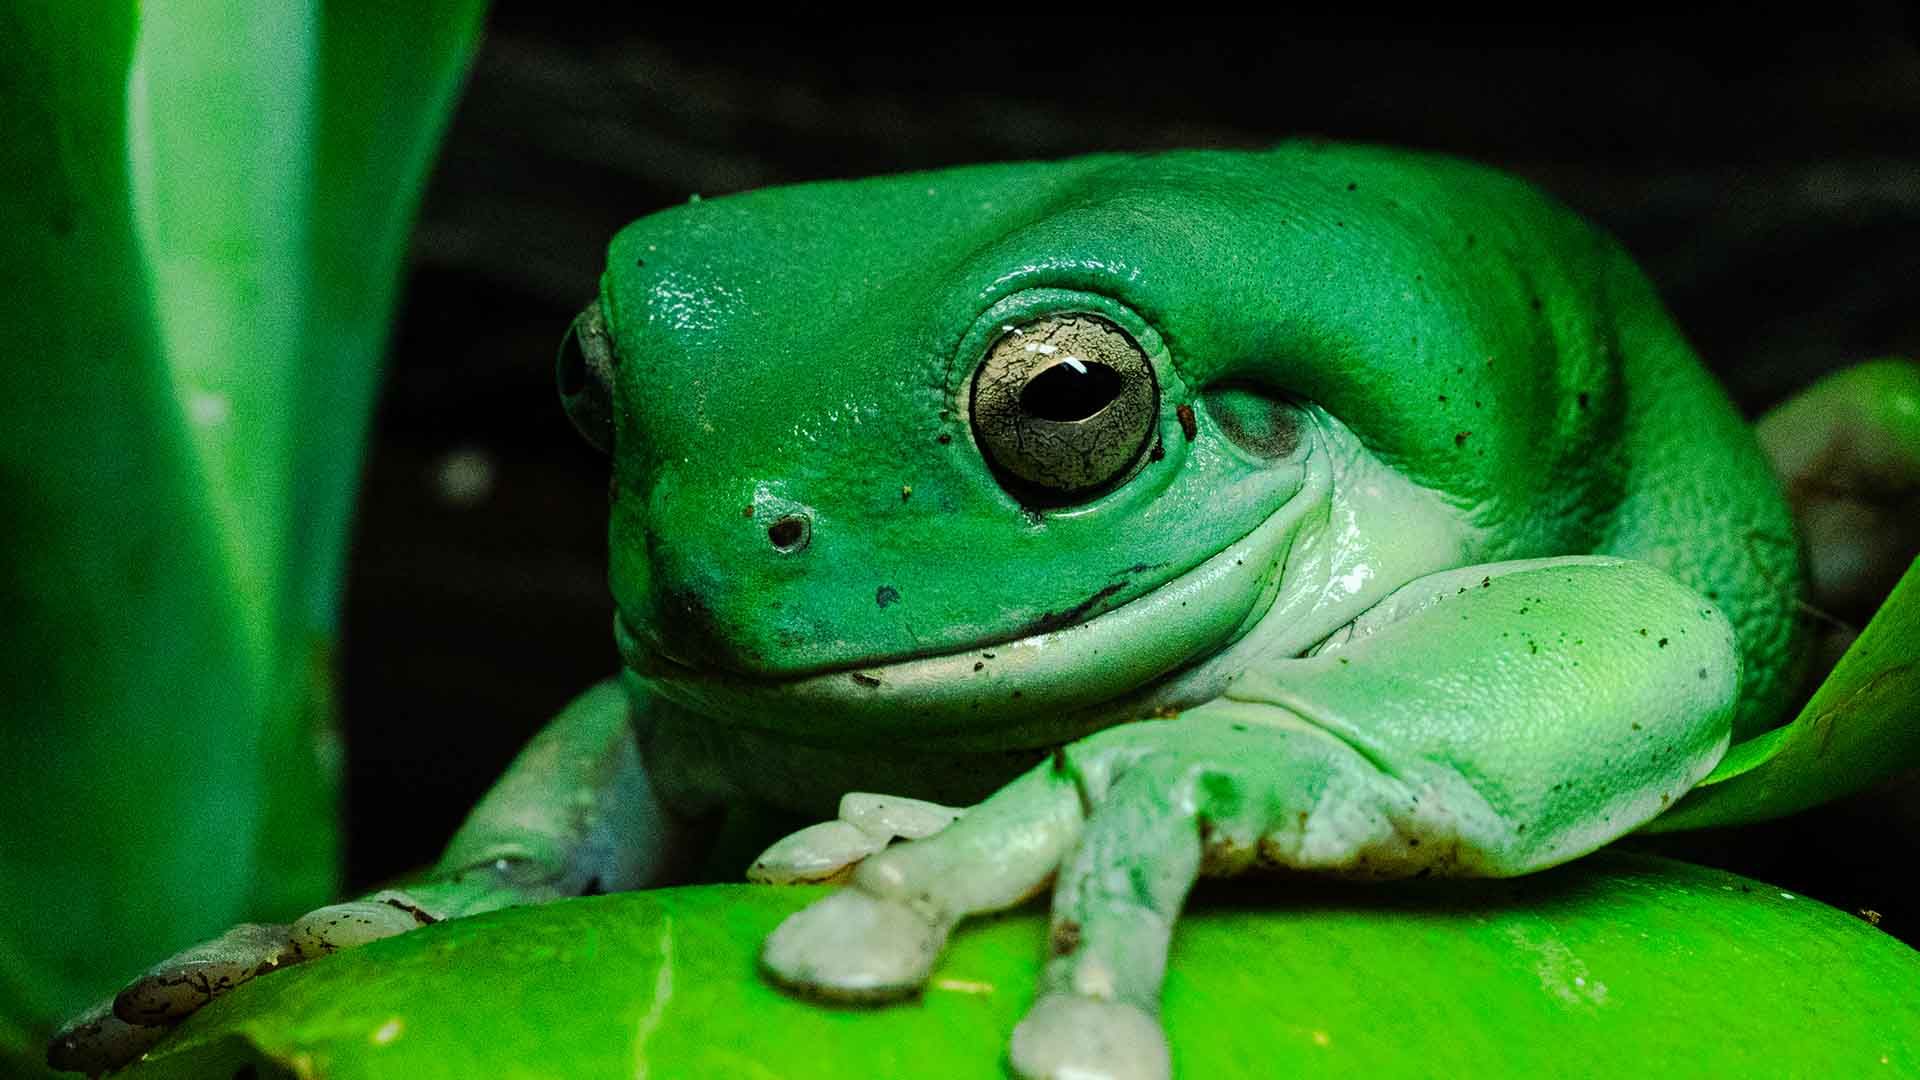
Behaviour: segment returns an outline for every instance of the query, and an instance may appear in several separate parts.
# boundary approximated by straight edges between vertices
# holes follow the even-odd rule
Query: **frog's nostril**
[[[769,540],[777,551],[786,554],[798,553],[807,546],[811,538],[811,521],[804,515],[790,514],[779,519],[769,526],[767,533]]]

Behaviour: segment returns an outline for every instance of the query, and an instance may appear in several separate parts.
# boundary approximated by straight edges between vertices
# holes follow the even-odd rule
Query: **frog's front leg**
[[[1316,655],[1241,676],[1224,697],[1172,720],[1120,725],[1066,748],[931,839],[894,847],[865,860],[846,889],[793,916],[769,938],[762,959],[775,979],[806,994],[868,1001],[911,993],[925,981],[950,930],[963,916],[1011,906],[1056,878],[1048,961],[1037,1001],[1013,1036],[1012,1062],[1023,1076],[1166,1076],[1170,1060],[1155,1017],[1173,922],[1195,877],[1266,865],[1355,876],[1516,875],[1585,854],[1651,818],[1709,771],[1724,750],[1738,685],[1738,659],[1727,620],[1694,593],[1647,565],[1596,556],[1469,567],[1412,582],[1329,640]]]
[[[65,1025],[49,1046],[48,1063],[56,1068],[98,1073],[138,1057],[168,1028],[218,995],[276,968],[454,917],[593,891],[633,888],[648,883],[669,857],[671,820],[656,805],[639,757],[627,695],[611,680],[582,694],[533,739],[463,825],[436,866],[415,884],[315,910],[290,925],[246,924],[158,963],[112,998]]]

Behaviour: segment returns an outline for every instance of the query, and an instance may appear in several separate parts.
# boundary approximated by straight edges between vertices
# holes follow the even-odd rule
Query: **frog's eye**
[[[1059,313],[1008,329],[988,350],[974,376],[971,398],[971,420],[976,440],[1003,483],[1026,501],[1061,504],[1090,497],[1124,477],[1146,448],[1156,427],[1159,388],[1145,351],[1123,329],[1103,317],[1086,313]]]
[[[556,378],[563,405],[572,423],[586,440],[604,453],[611,453],[613,434],[612,382],[618,359],[599,304],[595,302],[575,319],[562,343],[556,363]]]

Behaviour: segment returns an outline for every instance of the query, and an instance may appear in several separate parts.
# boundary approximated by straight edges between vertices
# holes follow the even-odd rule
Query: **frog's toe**
[[[963,814],[960,809],[910,798],[855,792],[842,797],[838,819],[805,828],[775,843],[759,856],[747,871],[748,880],[766,884],[807,884],[845,882],[862,860],[886,848],[894,839],[917,840],[936,835]]]
[[[135,1025],[164,1025],[174,1023],[218,996],[255,977],[298,959],[300,954],[291,947],[287,925],[240,924],[215,939],[190,948],[154,966],[119,993],[113,1004],[113,1012],[122,1020]]]
[[[170,1030],[170,1026],[154,1026],[130,1024],[115,1015],[113,1000],[101,1002],[63,1026],[50,1040],[46,1057],[47,1065],[54,1070],[80,1072],[95,1075],[124,1066],[139,1058]]]
[[[296,921],[291,928],[291,941],[303,956],[312,957],[358,946],[440,921],[442,916],[429,911],[407,894],[388,890],[363,899],[319,908]]]
[[[855,826],[869,834],[883,837],[917,840],[937,834],[965,814],[963,809],[911,798],[863,792],[851,792],[842,797],[839,807],[839,819]]]
[[[892,1001],[916,993],[925,982],[949,932],[902,902],[878,898],[855,887],[832,894],[786,919],[765,942],[760,962],[775,982],[808,997],[851,1002]]]
[[[1171,1071],[1169,1047],[1158,1020],[1133,1005],[1069,993],[1044,994],[1013,1033],[1010,1056],[1016,1074],[1031,1080],[1167,1080]]]
[[[885,847],[887,840],[869,833],[846,821],[835,820],[808,827],[777,841],[758,857],[747,871],[748,879],[756,883],[781,885],[843,883],[861,860]]]

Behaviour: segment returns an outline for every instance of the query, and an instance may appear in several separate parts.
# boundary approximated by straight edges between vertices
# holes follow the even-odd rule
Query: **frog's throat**
[[[1324,468],[1308,468],[1303,488],[1247,535],[1184,574],[1125,604],[1064,628],[940,655],[865,665],[782,680],[692,669],[664,673],[617,614],[615,640],[628,668],[627,680],[715,724],[762,731],[786,741],[819,745],[873,745],[876,740],[910,736],[919,747],[995,749],[1050,746],[1115,723],[1197,703],[1218,693],[1219,686],[1183,687],[1177,674],[1226,650],[1266,617],[1280,592],[1291,549],[1304,524],[1325,523],[1331,481]]]

